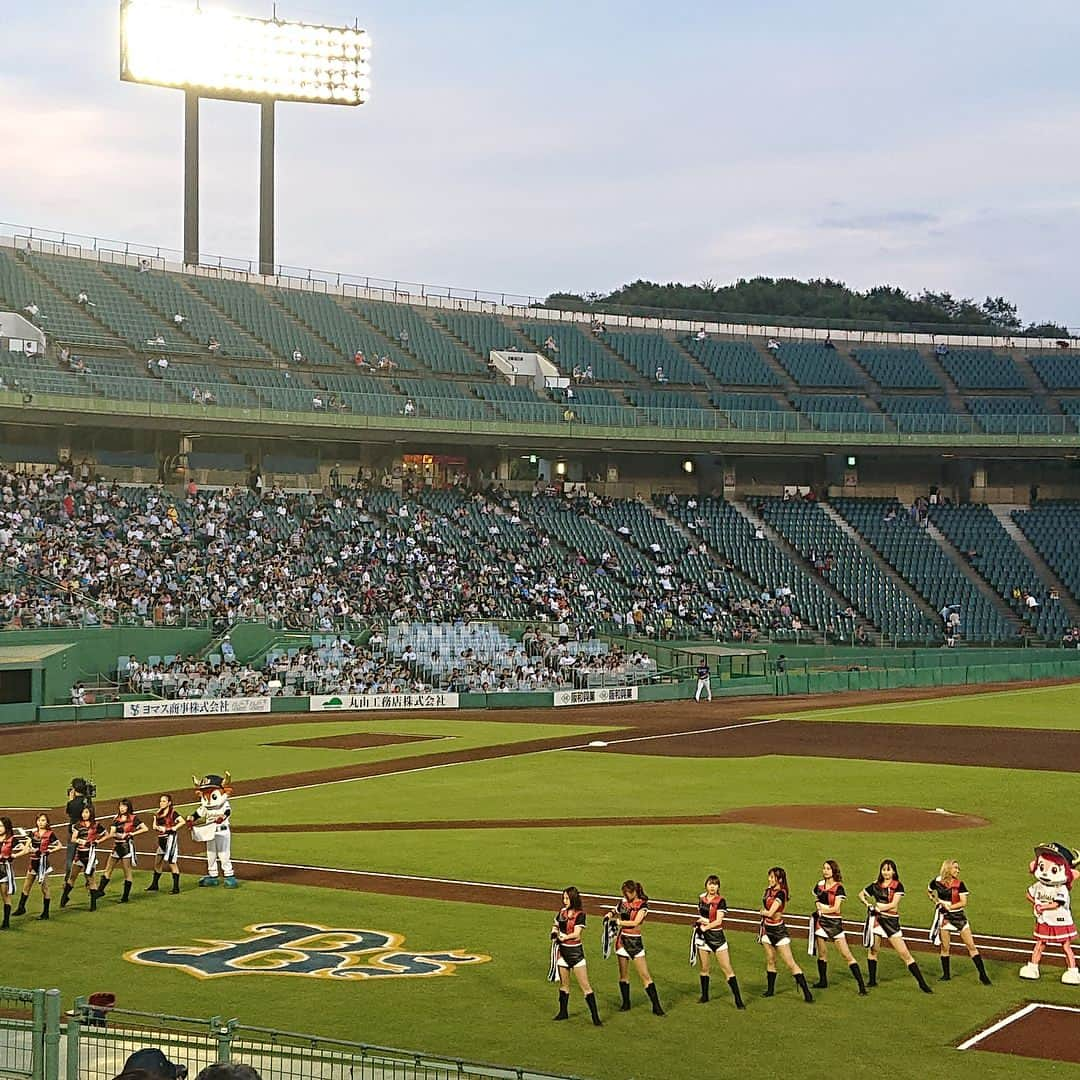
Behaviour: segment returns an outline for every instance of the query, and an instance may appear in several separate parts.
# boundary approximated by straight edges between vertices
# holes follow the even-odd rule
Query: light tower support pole
[[[275,229],[275,100],[269,99],[261,103],[260,177],[259,260],[259,273],[271,277],[275,272],[274,233]]]
[[[184,219],[183,258],[185,264],[196,265],[199,260],[199,95],[196,91],[185,91],[184,187]]]

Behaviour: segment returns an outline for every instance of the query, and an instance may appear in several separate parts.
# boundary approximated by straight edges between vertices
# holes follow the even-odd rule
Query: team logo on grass
[[[380,931],[330,928],[313,923],[260,923],[245,928],[252,936],[238,941],[202,939],[206,946],[179,946],[139,949],[124,954],[126,959],[134,963],[179,969],[201,979],[235,975],[290,975],[324,979],[355,980],[374,978],[411,978],[453,975],[458,965],[488,962],[492,957],[455,950],[440,952],[414,952],[400,949],[404,936]]]

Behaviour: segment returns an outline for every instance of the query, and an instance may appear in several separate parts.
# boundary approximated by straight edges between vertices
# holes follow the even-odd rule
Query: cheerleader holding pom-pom
[[[956,933],[966,948],[978,972],[980,981],[984,985],[990,985],[991,981],[987,975],[982,958],[975,944],[972,931],[966,916],[968,889],[961,879],[959,865],[956,860],[948,859],[943,862],[939,875],[930,882],[928,888],[929,896],[937,907],[930,931],[930,942],[940,944],[940,959],[942,970],[940,981],[951,980],[950,959],[950,935]]]
[[[640,926],[648,912],[648,897],[640,882],[629,879],[623,883],[621,890],[623,898],[615,908],[604,916],[605,928],[605,943],[612,933],[615,938],[615,953],[618,961],[621,1002],[619,1011],[630,1011],[629,965],[632,960],[652,1005],[653,1015],[664,1016],[655,985],[648,968]]]
[[[81,872],[84,876],[89,897],[91,910],[96,910],[97,900],[93,882],[97,861],[97,841],[102,830],[97,824],[92,806],[84,804],[79,819],[71,825],[71,837],[74,848],[70,870],[64,885],[60,903],[61,908],[66,907],[73,889]]]
[[[785,869],[776,865],[768,871],[768,884],[764,893],[760,910],[761,922],[758,939],[765,949],[767,968],[767,988],[763,996],[770,997],[775,996],[776,970],[776,958],[778,954],[790,971],[807,1004],[812,1003],[813,997],[803,972],[794,959],[791,948],[791,937],[782,917],[789,897],[789,888]]]
[[[823,877],[813,889],[816,910],[810,921],[810,952],[817,957],[819,979],[813,988],[822,989],[828,987],[828,943],[832,943],[846,963],[858,987],[859,994],[864,997],[867,992],[858,963],[853,956],[846,940],[841,911],[841,907],[846,895],[839,865],[835,860],[825,860],[822,869]]]
[[[550,981],[559,980],[559,1013],[552,1019],[559,1021],[569,1019],[568,1008],[570,993],[570,973],[572,969],[583,993],[595,1026],[602,1026],[597,1007],[595,995],[589,981],[581,935],[586,923],[586,918],[579,889],[570,885],[563,892],[563,906],[555,917],[551,933],[553,945]]]
[[[877,957],[882,939],[887,940],[903,961],[923,992],[932,993],[904,940],[898,913],[899,905],[905,892],[895,862],[891,860],[885,860],[880,864],[878,878],[859,892],[860,900],[869,908],[864,931],[864,943],[868,951],[869,987],[877,986]]]
[[[713,873],[705,879],[705,892],[699,895],[698,914],[691,940],[691,964],[697,962],[700,968],[700,979],[701,995],[698,1003],[708,1003],[710,996],[710,957],[714,955],[727,980],[737,1009],[745,1008],[731,963],[723,923],[728,904],[720,891],[720,879]]]
[[[129,901],[132,884],[132,869],[137,861],[134,838],[148,831],[146,824],[134,813],[132,800],[128,798],[119,800],[116,814],[105,838],[114,842],[114,850],[109,856],[104,870],[100,876],[99,883],[94,894],[98,900],[103,896],[113,871],[118,863],[121,867],[124,880],[124,886],[120,902],[125,904]]]
[[[16,836],[10,817],[0,817],[0,896],[3,902],[3,918],[0,929],[5,930],[10,929],[11,901],[17,888],[13,865],[14,859],[26,853],[30,846],[25,837]]]
[[[30,862],[25,877],[18,905],[13,915],[20,916],[26,913],[26,904],[35,881],[40,885],[43,899],[42,913],[37,917],[41,920],[49,920],[51,902],[48,878],[50,873],[49,856],[64,846],[50,824],[47,815],[43,813],[38,815],[35,828],[29,835]]]

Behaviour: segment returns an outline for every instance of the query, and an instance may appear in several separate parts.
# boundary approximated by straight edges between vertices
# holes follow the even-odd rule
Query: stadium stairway
[[[1057,575],[1036,550],[1010,514],[1015,510],[1027,510],[1026,506],[1018,504],[1014,505],[992,504],[989,509],[1028,561],[1047,590],[1056,589],[1062,604],[1068,614],[1072,625],[1080,625],[1080,605]]]
[[[877,551],[825,500],[820,500],[819,504],[824,512],[843,533],[848,536],[866,557],[875,564],[884,575],[921,611],[935,623],[939,623],[940,617],[937,611],[913,588],[897,573],[894,567],[881,557]]]
[[[1000,595],[995,588],[986,581],[932,521],[928,520],[925,527],[925,532],[942,550],[949,559],[992,605],[1003,619],[1013,628],[1021,639],[1029,640],[1035,636],[1033,628],[1022,620]]]
[[[870,642],[875,645],[879,644],[882,636],[880,630],[860,611],[855,607],[854,603],[837,590],[833,584],[819,575],[795,547],[791,544],[774,528],[763,519],[742,499],[731,499],[731,505],[755,528],[760,527],[769,543],[782,552],[788,560],[820,586],[840,612],[851,606],[856,610],[855,627],[862,627]]]
[[[963,416],[969,415],[968,411],[964,402],[964,396],[932,350],[919,350],[928,368],[932,371],[943,387],[950,407],[955,414]]]

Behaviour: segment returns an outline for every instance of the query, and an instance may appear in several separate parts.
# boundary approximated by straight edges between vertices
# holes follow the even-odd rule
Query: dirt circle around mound
[[[820,831],[867,832],[913,832],[951,830],[982,827],[991,823],[979,816],[948,811],[939,808],[925,809],[910,807],[870,805],[863,806],[847,805],[820,806],[812,805],[780,805],[741,808],[722,815],[728,822]]]

